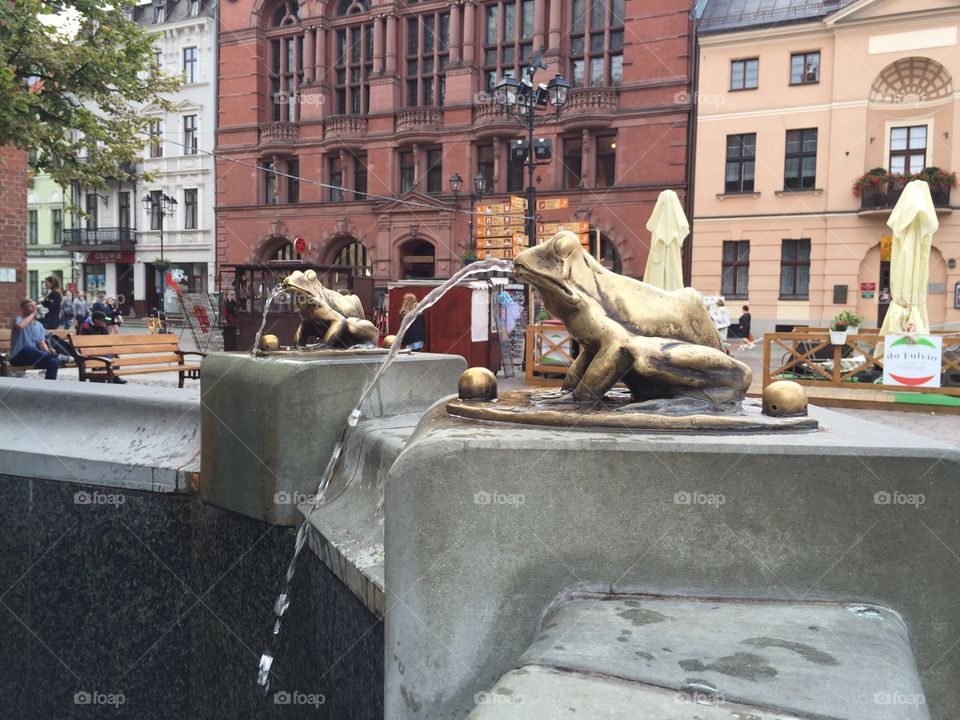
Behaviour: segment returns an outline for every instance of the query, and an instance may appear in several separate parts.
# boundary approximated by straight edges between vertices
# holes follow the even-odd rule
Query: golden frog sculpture
[[[375,325],[365,319],[361,300],[355,295],[346,295],[324,288],[315,271],[311,269],[305,272],[295,271],[283,280],[284,289],[294,294],[301,322],[294,336],[294,346],[305,346],[311,338],[316,338],[325,344],[338,347],[349,347],[364,343],[377,344],[379,333]]]
[[[577,236],[564,230],[545,243],[524,250],[514,258],[514,277],[537,288],[549,313],[563,321],[568,331],[581,344],[581,352],[569,369],[562,386],[563,394],[551,402],[598,401],[618,382],[624,382],[635,401],[671,398],[688,398],[709,403],[714,408],[742,401],[753,377],[749,367],[726,354],[714,324],[695,289],[689,288],[669,292],[605,269],[583,249]]]

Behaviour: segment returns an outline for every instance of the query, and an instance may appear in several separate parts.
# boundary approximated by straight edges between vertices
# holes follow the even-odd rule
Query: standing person
[[[68,291],[64,293],[61,308],[61,321],[59,327],[68,330],[69,330],[73,327],[75,313],[73,295]]]
[[[105,313],[108,322],[110,326],[110,334],[119,334],[122,323],[122,315],[114,297],[108,297],[105,304],[106,308],[103,312]]]
[[[28,298],[20,302],[21,315],[14,317],[11,344],[10,365],[29,366],[45,370],[45,379],[50,380],[56,380],[59,367],[58,355],[46,344],[44,329],[37,318],[37,303],[33,300]]]
[[[751,325],[752,319],[748,305],[743,305],[742,310],[743,314],[739,318],[738,323],[740,331],[740,337],[744,339],[750,344],[754,343],[754,339],[751,333]]]
[[[95,297],[94,301],[90,307],[91,312],[95,311],[106,312],[105,292],[98,292]]]
[[[42,325],[45,329],[50,330],[59,329],[61,321],[61,315],[62,297],[59,280],[54,276],[48,276],[45,280],[45,285],[47,292],[41,304],[48,311],[42,320]]]
[[[718,300],[711,313],[719,334],[722,341],[726,341],[731,322],[728,309],[727,311],[723,299]]]
[[[79,328],[89,315],[90,311],[83,292],[78,291],[74,297],[73,302],[73,314],[77,328]]]
[[[416,317],[406,331],[403,339],[405,343],[404,347],[410,350],[417,351],[421,350],[424,346],[426,335],[424,317],[421,315]],[[403,302],[399,311],[399,316],[402,323],[404,316],[414,310],[418,302],[416,296],[412,293],[406,293],[403,298]]]

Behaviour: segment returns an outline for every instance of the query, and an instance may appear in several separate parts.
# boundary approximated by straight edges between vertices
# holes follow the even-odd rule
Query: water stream
[[[284,586],[274,605],[275,622],[268,650],[260,658],[257,681],[263,693],[269,692],[270,672],[274,659],[278,637],[281,630],[283,616],[291,604],[291,586],[302,549],[306,544],[311,517],[317,509],[340,496],[347,486],[340,488],[336,495],[328,499],[327,494],[336,473],[341,455],[351,432],[357,425],[362,415],[362,408],[375,390],[381,379],[402,348],[404,335],[413,321],[434,304],[449,290],[467,277],[491,271],[513,271],[513,263],[508,260],[491,259],[475,262],[462,268],[449,279],[428,293],[403,319],[395,339],[383,361],[363,390],[351,413],[319,481],[313,505],[297,532],[294,551],[285,575]],[[266,319],[267,308],[274,297],[282,292],[282,287],[277,285],[264,308],[264,318],[253,349],[256,353]]]
[[[261,323],[255,337],[254,343],[250,353],[254,356],[258,352],[265,327],[269,310],[271,305],[275,299],[284,293],[284,289],[282,284],[277,284],[271,291],[264,304],[262,319]]]

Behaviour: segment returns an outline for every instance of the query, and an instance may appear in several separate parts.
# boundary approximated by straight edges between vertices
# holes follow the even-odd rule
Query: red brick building
[[[0,148],[0,319],[4,327],[9,327],[9,320],[19,312],[19,302],[26,297],[27,290],[26,286],[27,206],[27,153],[8,146]]]
[[[537,165],[537,198],[567,198],[568,209],[544,214],[545,222],[587,221],[607,263],[633,277],[642,274],[650,238],[644,226],[659,192],[670,187],[686,200],[689,114],[689,2],[678,0],[529,0],[384,2],[368,0],[231,0],[220,7],[217,193],[217,265],[295,258],[293,241],[300,236],[307,242],[301,259],[318,264],[346,263],[382,283],[408,277],[447,277],[462,266],[461,256],[471,248],[470,194],[476,174],[485,174],[493,188],[483,203],[523,194],[527,172],[510,161],[510,145],[526,132],[489,98],[489,90],[504,73],[519,78],[541,47],[547,67],[534,80],[545,84],[558,72],[574,85],[561,116],[538,129],[535,138],[552,141],[552,158]],[[465,180],[456,197],[448,180],[457,173]]]

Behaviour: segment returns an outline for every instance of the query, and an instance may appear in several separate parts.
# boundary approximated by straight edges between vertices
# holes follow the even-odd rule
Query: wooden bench
[[[24,371],[31,369],[33,366],[15,366],[10,363],[10,353],[12,345],[12,337],[13,331],[11,327],[0,328],[0,376],[18,375],[22,375]],[[55,330],[45,330],[45,334],[53,334],[65,341],[65,345],[69,342],[70,332],[65,329],[57,329]]]
[[[78,365],[80,381],[114,382],[115,378],[127,375],[166,372],[179,372],[179,387],[183,388],[185,377],[199,378],[200,362],[186,364],[185,355],[205,357],[206,353],[180,350],[178,336],[169,334],[139,334],[79,335],[70,337],[71,348]]]

